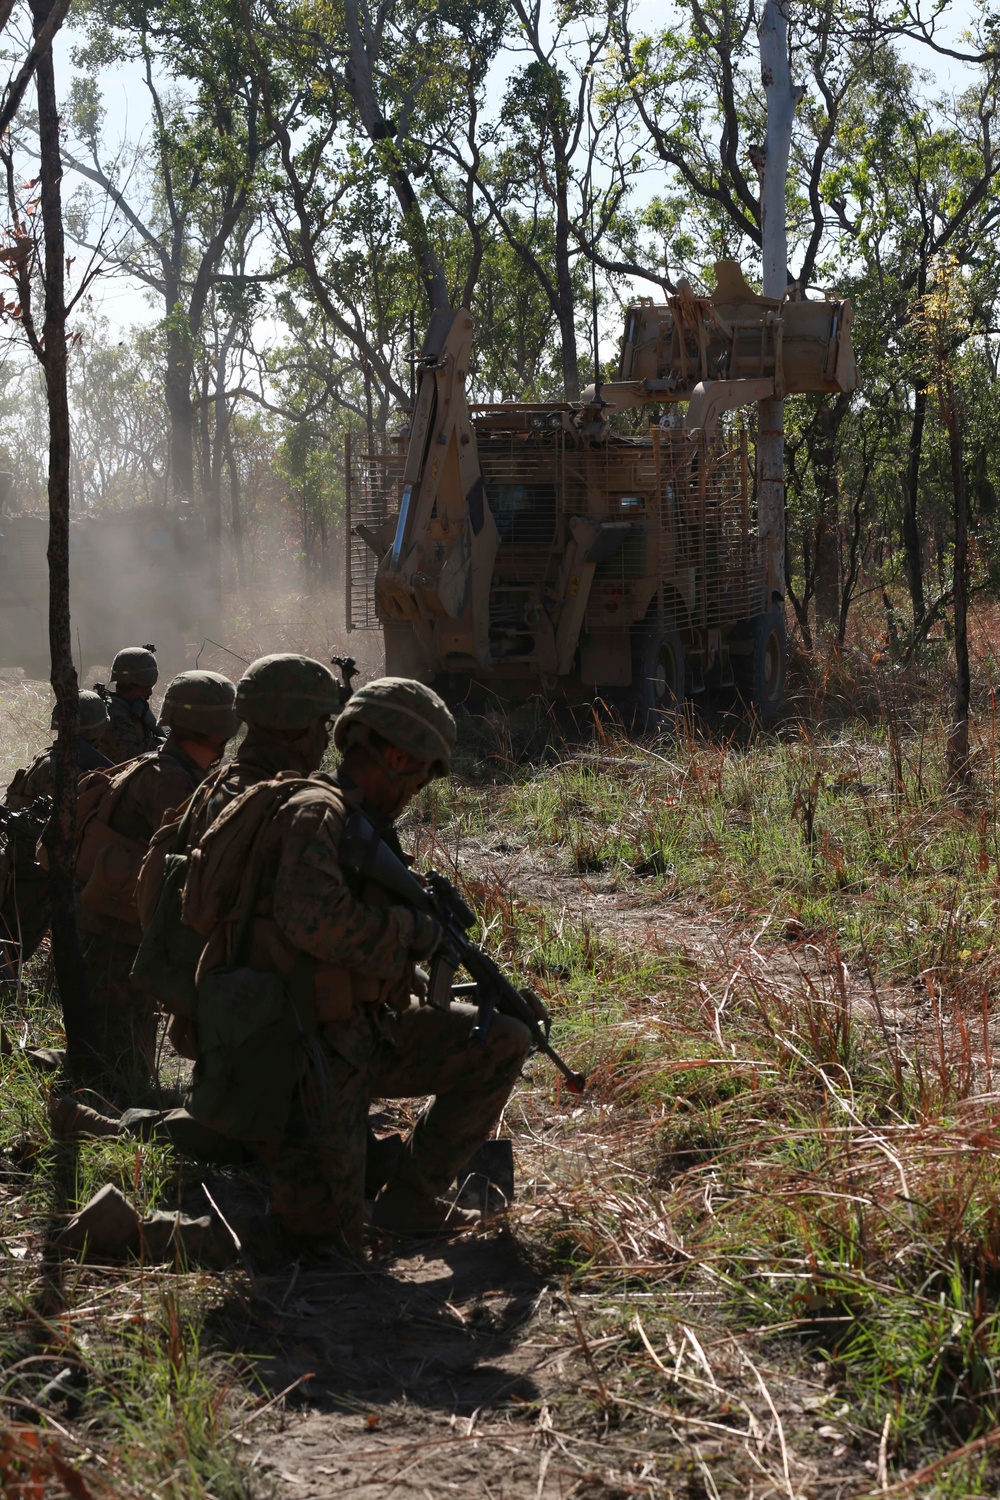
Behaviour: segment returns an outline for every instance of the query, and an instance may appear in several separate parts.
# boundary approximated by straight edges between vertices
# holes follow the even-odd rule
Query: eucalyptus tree
[[[943,255],[953,256],[960,267],[972,268],[991,254],[1000,215],[1000,195],[996,189],[1000,162],[995,136],[995,120],[1000,97],[1000,67],[995,60],[979,68],[968,88],[955,99],[921,100],[914,71],[897,60],[859,94],[843,135],[841,160],[826,182],[829,200],[836,212],[842,250],[861,261],[865,299],[881,325],[881,360],[903,382],[900,398],[906,411],[906,460],[901,469],[902,537],[914,632],[921,632],[933,607],[926,600],[920,502],[923,449],[928,410],[927,377],[914,322],[932,286],[933,268]]]
[[[259,214],[256,180],[273,142],[261,108],[260,90],[245,44],[241,10],[237,0],[213,0],[193,8],[180,0],[89,0],[75,17],[80,39],[73,58],[84,72],[73,81],[68,114],[71,129],[63,149],[63,162],[83,181],[71,204],[70,229],[80,244],[99,247],[108,264],[148,289],[161,307],[163,390],[169,429],[168,488],[173,497],[196,497],[195,373],[208,305],[228,285],[273,280],[281,268],[231,270],[224,265],[228,245]],[[147,136],[110,154],[105,138],[105,110],[97,78],[100,71],[125,62],[140,66],[151,116]],[[208,504],[208,532],[213,551],[218,552],[218,519]]]
[[[19,70],[8,78],[0,111],[0,160],[4,168],[9,221],[5,226],[2,264],[17,290],[17,302],[0,301],[3,320],[18,326],[44,375],[48,424],[47,482],[48,514],[48,628],[51,684],[56,698],[59,728],[53,755],[53,809],[42,837],[48,859],[53,959],[62,1006],[71,1069],[84,1071],[92,1060],[92,1038],[86,978],[76,933],[73,872],[76,796],[74,749],[79,720],[77,674],[73,663],[69,589],[69,535],[71,440],[68,397],[69,317],[87,287],[87,273],[67,292],[68,266],[65,251],[59,146],[60,121],[52,43],[67,14],[68,0],[30,0],[30,35]],[[18,189],[8,131],[33,76],[36,85],[39,168],[37,183]],[[13,0],[7,0],[0,12],[0,32],[8,27],[14,10]],[[24,195],[38,187],[37,197],[29,201]],[[39,320],[36,295],[40,290],[42,306]]]
[[[430,225],[423,183],[444,143],[469,129],[469,103],[480,95],[503,34],[504,0],[481,4],[455,0],[436,5],[390,0],[345,0],[342,5],[281,6],[263,0],[253,9],[245,8],[245,23],[267,117],[279,145],[283,185],[272,179],[275,196],[271,217],[284,250],[305,277],[327,320],[350,342],[396,400],[407,396],[407,382],[371,341],[354,311],[341,305],[335,270],[354,239],[364,240],[372,223],[390,213],[388,233],[408,248],[421,324],[434,312],[446,310],[462,290],[449,285],[445,268],[446,249]]]
[[[953,248],[963,264],[990,242],[997,222],[996,157],[993,140],[996,94],[996,59],[982,52],[957,100],[933,99],[925,76],[899,56],[897,39],[906,17],[886,9],[812,0],[793,9],[790,39],[791,72],[805,90],[795,118],[786,204],[790,243],[789,294],[832,285],[855,297],[863,386],[897,415],[881,428],[885,445],[898,442],[902,425],[906,460],[898,472],[895,500],[915,633],[926,615],[919,502],[922,442],[927,408],[926,382],[912,360],[911,318],[928,288],[928,268],[942,251]],[[615,106],[630,111],[630,145],[646,168],[665,171],[666,183],[638,226],[661,243],[666,260],[690,257],[708,278],[708,263],[721,254],[740,259],[752,275],[761,262],[760,172],[765,113],[756,57],[755,6],[748,0],[690,0],[679,8],[679,24],[650,32],[637,24],[638,7],[626,6],[619,21]],[[791,467],[792,479],[808,481],[811,532],[797,528],[806,552],[820,620],[840,632],[842,592],[839,462],[857,405],[832,398],[813,405],[813,417],[796,428],[806,447]],[[797,563],[787,558],[789,580]]]

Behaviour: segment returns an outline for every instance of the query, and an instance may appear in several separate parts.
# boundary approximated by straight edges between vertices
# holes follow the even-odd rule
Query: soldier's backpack
[[[315,1050],[315,1024],[312,1002],[313,960],[302,954],[290,979],[247,965],[263,871],[261,836],[278,810],[301,788],[316,785],[290,772],[247,789],[219,815],[190,855],[182,899],[182,916],[189,926],[206,936],[221,922],[238,923],[230,963],[201,976],[196,999],[197,1055],[189,1109],[196,1119],[224,1135],[247,1141],[276,1142],[284,1135],[295,1090],[304,1072],[308,1050]]]
[[[182,894],[188,870],[188,843],[192,820],[200,814],[229,770],[228,764],[204,780],[176,815],[167,818],[154,835],[142,863],[136,887],[136,903],[143,934],[131,972],[132,976],[156,996],[165,1012],[189,1019],[194,1018],[196,995],[195,976],[204,946],[204,937],[182,920]]]
[[[148,756],[142,756],[121,766],[91,771],[81,779],[78,790],[76,839],[74,853],[74,871],[81,904],[88,911],[138,925],[139,917],[136,901],[136,888],[140,870],[147,848],[146,844],[126,837],[112,828],[110,823],[130,781],[147,764]]]

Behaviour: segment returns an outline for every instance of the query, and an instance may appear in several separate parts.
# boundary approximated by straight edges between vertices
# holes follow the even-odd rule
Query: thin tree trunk
[[[812,597],[815,578],[815,571],[810,558],[808,535],[807,531],[803,538],[802,554],[804,585],[801,598],[796,594],[792,576],[792,559],[789,548],[785,548],[785,592],[793,607],[799,627],[804,647],[808,651],[812,651],[814,642],[809,621],[809,607]]]
[[[902,536],[907,579],[911,602],[914,633],[919,630],[926,612],[923,578],[921,543],[917,517],[917,501],[923,437],[926,417],[927,395],[925,386],[917,385],[914,395],[914,410],[908,447],[907,467],[903,484]]]
[[[561,360],[564,388],[564,399],[572,403],[580,399],[580,384],[576,335],[575,311],[570,254],[569,219],[568,207],[565,201],[565,180],[569,170],[563,163],[556,167],[560,177],[560,185],[555,240],[558,307],[557,311],[561,338]]]
[[[969,778],[970,670],[967,625],[968,603],[968,512],[964,470],[961,416],[957,409],[953,382],[949,376],[946,382],[947,420],[954,502],[955,536],[954,565],[954,626],[956,669],[953,720],[948,742],[947,760],[950,783],[965,783]]]
[[[384,119],[376,95],[374,77],[380,62],[377,52],[378,41],[367,12],[357,0],[345,0],[343,11],[347,56],[344,73],[346,87],[358,111],[361,123],[371,141],[380,152],[383,168],[403,213],[403,231],[413,252],[431,313],[450,308],[448,286],[444,268],[432,243],[423,209],[408,172],[402,167],[403,153],[394,142],[394,127]]]
[[[767,0],[758,32],[762,76],[767,102],[767,120],[761,188],[761,226],[763,253],[763,296],[780,299],[787,293],[786,183],[794,112],[803,92],[792,84],[787,53],[787,17],[777,0]],[[776,398],[758,404],[757,473],[759,532],[767,589],[764,609],[770,608],[773,594],[781,595],[784,583],[784,406],[779,392]]]
[[[174,326],[185,317],[179,303],[168,318],[164,391],[169,421],[169,472],[168,491],[171,499],[194,500],[194,423],[191,393],[193,368],[187,331]]]
[[[246,561],[244,545],[241,491],[238,463],[233,444],[231,423],[227,409],[224,424],[225,451],[230,483],[231,522],[237,582],[241,589],[246,585]]]
[[[64,283],[65,257],[60,185],[62,176],[58,111],[52,54],[49,48],[40,59],[36,71],[44,261],[44,324],[42,350],[49,419],[48,506],[49,635],[52,685],[58,705],[59,727],[53,754],[53,812],[44,835],[50,874],[52,952],[65,1026],[68,1065],[77,1072],[84,1068],[91,1054],[90,1015],[86,979],[75,925],[73,867],[77,785],[75,749],[79,720],[78,677],[73,663],[69,600],[70,425],[67,386],[66,312]],[[31,0],[36,38],[52,9],[52,0]]]
[[[842,395],[834,404],[824,403],[818,411],[811,455],[817,486],[821,499],[821,511],[816,529],[815,556],[816,579],[815,590],[815,613],[817,633],[821,635],[832,631],[839,621],[841,597],[840,576],[840,500],[836,442],[840,426],[847,409],[848,398]]]
[[[845,643],[850,608],[860,572],[862,556],[862,508],[873,463],[866,458],[862,483],[855,489],[852,507],[852,524],[847,563],[840,601],[837,634],[837,645],[842,648]]]

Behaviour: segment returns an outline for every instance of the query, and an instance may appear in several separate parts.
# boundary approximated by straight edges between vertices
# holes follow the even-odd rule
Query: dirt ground
[[[519,1180],[513,1227],[456,1240],[376,1248],[369,1275],[309,1269],[257,1281],[253,1323],[270,1341],[258,1370],[277,1399],[257,1431],[240,1434],[249,1464],[289,1500],[466,1495],[498,1500],[605,1500],[630,1495],[680,1497],[859,1496],[868,1492],[879,1465],[879,1435],[845,1431],[822,1370],[765,1337],[735,1336],[702,1291],[647,1289],[640,1274],[627,1274],[608,1292],[574,1295],[532,1263],[519,1234],[553,1195],[585,1188],[589,1171],[607,1168],[599,1137],[570,1134],[566,1109],[533,1097],[529,1108],[516,1100],[505,1123],[514,1141]],[[833,983],[826,956],[805,942],[762,951],[752,931],[735,932],[693,900],[652,898],[640,885],[619,889],[609,880],[571,876],[545,867],[529,852],[511,856],[499,870],[495,851],[464,847],[465,867],[485,859],[519,894],[620,940],[674,952],[696,971],[723,958],[734,971],[762,966],[789,985]],[[662,1327],[666,1312],[670,1331],[659,1349],[647,1338],[643,1316]],[[615,1233],[629,1234],[634,1204],[623,1197]],[[656,1252],[670,1254],[670,1225],[664,1222]],[[622,1397],[621,1358],[636,1372]]]
[[[513,1100],[503,1127],[514,1142],[518,1187],[509,1225],[454,1240],[405,1244],[373,1239],[371,1267],[363,1273],[322,1264],[269,1273],[253,1270],[241,1319],[229,1309],[221,1342],[250,1362],[268,1397],[232,1433],[264,1495],[319,1500],[462,1494],[502,1500],[612,1500],[631,1495],[708,1500],[724,1495],[803,1500],[861,1496],[887,1488],[885,1434],[853,1426],[825,1367],[768,1328],[736,1329],[726,1320],[725,1295],[702,1274],[664,1282],[663,1265],[685,1266],[685,1252],[666,1214],[642,1200],[648,1169],[641,1139],[626,1147],[601,1096],[574,1101],[556,1089],[544,1065],[532,1064],[530,1082]],[[485,876],[548,914],[554,926],[586,927],[615,946],[653,949],[669,957],[721,1016],[732,987],[761,978],[774,993],[837,997],[905,1037],[927,997],[911,986],[875,993],[867,975],[844,968],[836,952],[792,924],[778,942],[728,920],[704,902],[671,894],[656,881],[571,873],[528,849],[467,837],[459,853],[464,871]],[[548,1225],[600,1180],[609,1240],[631,1245],[621,1272],[573,1291],[534,1248],[538,1225]],[[19,733],[4,743],[10,771],[47,720],[49,696],[43,685],[0,681],[0,706],[13,715]],[[644,1017],[669,1027],[672,997],[641,999]]]

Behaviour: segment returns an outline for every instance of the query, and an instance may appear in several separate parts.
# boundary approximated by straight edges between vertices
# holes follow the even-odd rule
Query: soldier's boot
[[[64,1096],[50,1104],[49,1113],[52,1136],[57,1141],[68,1142],[87,1137],[105,1138],[118,1136],[121,1132],[120,1122],[84,1105],[71,1096]]]
[[[449,1235],[464,1232],[482,1226],[483,1215],[467,1210],[448,1200],[433,1196],[408,1183],[396,1180],[384,1187],[375,1201],[372,1211],[372,1224],[398,1236]]]

